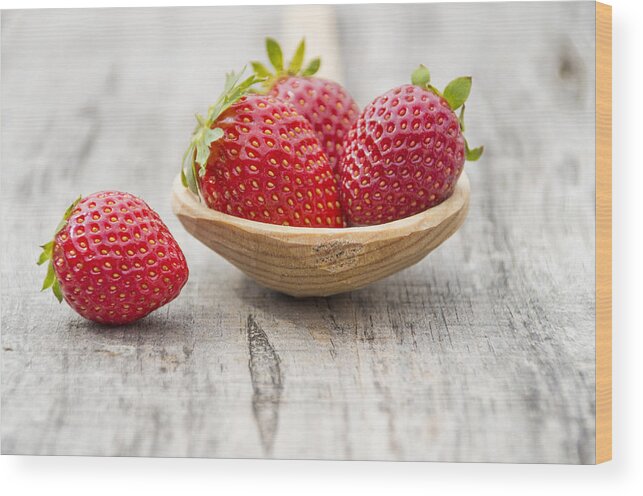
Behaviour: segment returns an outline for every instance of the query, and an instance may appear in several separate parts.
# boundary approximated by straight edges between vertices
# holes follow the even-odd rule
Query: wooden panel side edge
[[[596,2],[596,9],[596,451],[595,460],[597,464],[610,460],[612,456],[612,263],[612,142],[612,10],[611,6]]]

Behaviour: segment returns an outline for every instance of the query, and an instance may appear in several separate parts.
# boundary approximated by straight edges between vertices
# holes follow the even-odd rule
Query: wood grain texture
[[[611,247],[612,229],[612,165],[611,161],[612,153],[611,139],[612,129],[612,66],[611,62],[612,48],[612,21],[611,6],[597,3],[596,8],[596,176],[597,187],[596,208],[596,463],[611,460],[612,454],[612,269],[611,265],[612,251]]]
[[[468,177],[463,172],[451,197],[439,205],[413,216],[378,226],[339,229],[325,228],[300,228],[260,223],[236,217],[207,208],[197,197],[182,185],[180,177],[175,178],[172,195],[173,211],[189,233],[262,285],[295,297],[328,296],[359,289],[415,264],[453,235],[465,220],[469,205],[470,187]]]
[[[220,91],[224,73],[261,54],[265,35],[273,35],[291,47],[302,34],[285,13],[288,7],[5,11],[2,15],[0,222],[4,248],[0,253],[2,284],[2,453],[45,454],[240,457],[578,463],[595,463],[595,64],[595,7],[593,2],[499,3],[347,6],[324,9],[338,33],[306,32],[322,48],[326,39],[338,40],[343,50],[337,72],[361,105],[406,79],[419,61],[429,65],[434,83],[442,88],[453,76],[473,75],[473,89],[467,107],[467,136],[472,145],[485,144],[485,157],[466,168],[473,189],[468,217],[456,234],[419,264],[361,290],[326,298],[293,299],[259,286],[187,233],[171,212],[170,191],[197,112],[203,112]],[[110,330],[85,321],[49,295],[38,293],[43,274],[34,259],[73,196],[107,188],[126,190],[145,198],[167,223],[185,252],[192,274],[179,299],[134,325]]]

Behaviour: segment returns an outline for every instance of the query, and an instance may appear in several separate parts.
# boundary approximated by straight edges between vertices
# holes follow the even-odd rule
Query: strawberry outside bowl
[[[189,233],[262,285],[295,297],[327,296],[361,288],[417,263],[457,231],[464,221],[468,211],[470,192],[469,180],[463,172],[451,197],[440,204],[418,214],[399,220],[374,226],[341,228],[315,228],[282,226],[253,221],[229,215],[206,207],[193,193],[183,186],[179,176],[174,182],[172,194],[173,211]]]

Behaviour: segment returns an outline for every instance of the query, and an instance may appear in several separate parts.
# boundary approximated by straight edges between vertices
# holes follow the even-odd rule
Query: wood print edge
[[[595,463],[600,463],[611,460],[612,456],[612,263],[612,223],[612,136],[612,6],[596,2],[596,205],[596,440]]]

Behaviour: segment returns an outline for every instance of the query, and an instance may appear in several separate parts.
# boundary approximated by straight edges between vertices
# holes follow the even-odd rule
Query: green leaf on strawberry
[[[461,107],[467,99],[470,93],[472,82],[472,77],[459,77],[449,83],[443,93],[444,98],[446,99],[450,106],[454,111]]]
[[[37,261],[37,265],[42,265],[48,262],[47,272],[43,283],[41,291],[44,291],[51,288],[58,301],[62,303],[62,294],[60,289],[59,282],[56,278],[52,261],[53,257],[54,240],[52,240],[42,245],[41,244],[42,251]],[[61,220],[58,224],[54,233],[54,237],[65,227],[70,216],[82,198],[82,194],[67,208]]]
[[[39,257],[38,262],[37,260],[37,265],[41,265],[51,259],[52,255],[53,245],[54,243],[55,242],[51,241],[41,246],[43,250]]]
[[[468,143],[465,138],[465,151],[466,155],[465,157],[467,161],[477,161],[481,156],[484,150],[484,147],[482,146],[472,149],[471,150],[468,144]]]
[[[432,92],[441,97],[443,97],[442,93],[435,87],[430,84],[430,73],[428,68],[422,64],[419,65],[412,74],[411,78],[412,84],[426,90],[432,91]]]
[[[257,61],[254,61],[250,63],[253,69],[253,70],[258,77],[267,77],[271,76],[271,73],[269,69],[262,63]]]
[[[299,44],[297,48],[294,56],[289,65],[288,69],[288,73],[292,75],[297,74],[300,70],[302,66],[304,58],[305,48],[305,39],[302,39]]]
[[[314,58],[308,65],[301,74],[304,77],[308,77],[312,76],[317,73],[321,65],[321,59],[319,58]]]
[[[75,208],[82,199],[82,195],[79,195],[73,203],[69,205],[64,214],[63,217],[57,226],[55,231],[54,236],[66,225],[67,221]]]
[[[430,71],[425,65],[421,64],[412,74],[412,84],[424,88],[426,88],[430,82]]]
[[[50,263],[48,266],[46,275],[44,280],[43,283],[41,291],[44,291],[52,286],[55,280],[55,275],[53,267],[53,264]]]
[[[266,38],[266,48],[269,60],[274,69],[274,73],[269,70],[263,63],[256,61],[251,62],[254,73],[259,77],[266,78],[264,85],[267,88],[271,87],[274,81],[285,76],[295,76],[310,77],[317,73],[321,65],[321,59],[318,57],[311,60],[303,70],[306,46],[305,39],[300,41],[292,58],[286,70],[284,66],[282,49],[277,41],[272,38]]]
[[[283,53],[280,46],[278,42],[272,38],[266,38],[266,47],[269,59],[274,68],[278,71],[283,71]]]

